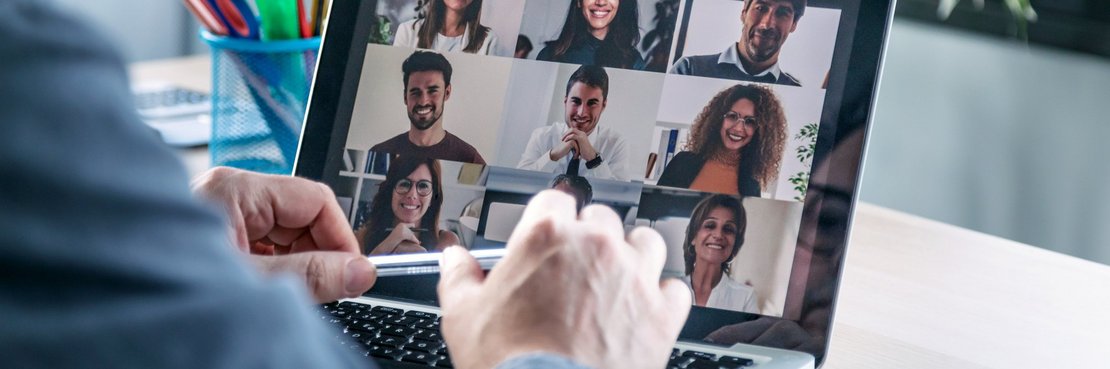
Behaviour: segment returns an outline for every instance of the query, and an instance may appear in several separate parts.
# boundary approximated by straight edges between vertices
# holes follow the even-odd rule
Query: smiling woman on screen
[[[559,37],[547,43],[537,56],[537,60],[628,69],[642,70],[647,66],[636,46],[640,39],[638,20],[638,0],[572,0]]]
[[[391,160],[385,180],[380,184],[377,192],[373,198],[368,219],[357,233],[363,252],[370,255],[414,253],[440,251],[448,246],[459,244],[459,237],[450,231],[438,229],[439,215],[443,200],[443,192],[440,175],[441,169],[437,160],[410,156],[398,156]]]
[[[694,121],[690,130],[690,137],[683,152],[679,152],[668,163],[658,181],[658,185],[685,188],[701,191],[759,197],[762,191],[768,188],[778,175],[786,138],[787,123],[782,105],[771,89],[758,85],[738,84],[716,94],[708,103]]]
[[[463,52],[484,55],[490,55],[496,50],[497,40],[491,29],[481,24],[482,0],[433,0],[426,3],[424,17],[401,23],[398,28],[393,42],[393,46],[403,46],[447,52]]]
[[[730,264],[737,254],[743,244],[746,227],[746,213],[740,200],[734,197],[723,195],[711,195],[700,202],[694,208],[683,245],[683,254],[685,265],[685,275],[682,279],[691,289],[694,305],[715,308],[754,313],[758,313],[755,292],[752,287],[738,282],[730,278],[731,270]]]

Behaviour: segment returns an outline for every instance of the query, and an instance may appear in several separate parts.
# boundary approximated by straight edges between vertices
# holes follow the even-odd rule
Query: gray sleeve
[[[692,75],[691,66],[691,60],[689,56],[682,58],[674,64],[668,72],[669,74],[686,75]]]
[[[584,366],[574,362],[569,359],[559,355],[543,353],[535,353],[514,357],[498,365],[495,369],[591,369],[590,367]]]
[[[35,368],[74,367],[155,368],[337,368],[373,365],[367,360],[354,357],[335,344],[334,333],[320,321],[300,284],[291,278],[270,279],[259,276],[231,245],[221,215],[190,197],[187,177],[180,162],[135,115],[123,62],[96,30],[35,0],[0,1],[0,128],[0,295],[0,354],[6,367]]]

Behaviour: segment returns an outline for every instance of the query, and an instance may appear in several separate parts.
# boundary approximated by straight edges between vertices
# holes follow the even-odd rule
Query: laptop
[[[891,0],[654,0],[596,1],[583,8],[570,0],[486,0],[470,2],[462,32],[441,32],[423,23],[439,18],[438,0],[332,1],[295,166],[295,174],[331,185],[367,255],[406,259],[414,269],[381,278],[364,296],[325,305],[322,319],[339,326],[338,342],[386,368],[451,367],[450,356],[439,335],[435,264],[437,251],[456,243],[495,261],[530,197],[550,187],[571,193],[580,204],[606,204],[624,219],[626,228],[649,226],[664,236],[668,255],[663,274],[688,283],[694,303],[667,368],[815,368],[825,361],[852,216],[893,6]]]

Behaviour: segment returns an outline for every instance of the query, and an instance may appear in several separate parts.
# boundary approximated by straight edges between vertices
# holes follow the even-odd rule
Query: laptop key
[[[447,368],[453,368],[453,366],[448,356],[442,355],[437,355],[437,360],[435,365],[436,367]]]
[[[716,361],[716,355],[708,353],[693,351],[688,351],[683,352],[682,356],[698,358],[702,358],[711,361]]]
[[[722,363],[732,363],[739,364],[739,366],[749,366],[754,365],[754,361],[752,359],[744,358],[729,356],[722,356],[718,361]]]
[[[391,319],[387,319],[383,321],[385,324],[397,326],[401,326],[412,327],[421,320],[413,317],[398,316]]]
[[[407,344],[403,346],[404,349],[415,352],[435,353],[443,346],[437,342],[421,341],[417,340]]]
[[[403,326],[393,326],[387,325],[379,332],[383,335],[387,335],[399,337],[410,337],[414,335],[418,332],[416,329]]]
[[[412,352],[401,356],[401,361],[423,364],[428,365],[432,365],[435,361],[436,356],[432,354],[428,353],[420,352]]]
[[[408,311],[404,313],[404,316],[408,316],[417,318],[430,319],[434,320],[439,317],[435,314],[426,312],[416,311]]]
[[[693,361],[686,365],[685,369],[720,369],[721,366],[720,363],[714,361],[701,358],[695,358]],[[735,365],[733,364],[725,364],[728,365]]]
[[[369,350],[370,356],[392,360],[398,360],[396,359],[405,352],[397,348],[382,346],[374,346]]]
[[[383,306],[377,306],[372,308],[371,307],[371,311],[380,313],[398,315],[402,315],[405,311],[401,309]]]
[[[370,343],[383,346],[387,346],[399,348],[409,342],[406,338],[390,336],[379,336],[369,340]]]
[[[351,324],[347,325],[348,331],[353,330],[371,333],[375,333],[381,330],[382,326],[379,324],[371,322],[364,322],[357,324]]]
[[[413,339],[416,340],[428,341],[437,342],[442,342],[442,337],[438,331],[424,330],[413,335]]]

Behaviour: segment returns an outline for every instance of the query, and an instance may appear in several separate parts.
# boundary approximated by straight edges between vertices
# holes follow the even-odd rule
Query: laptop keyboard
[[[324,304],[321,319],[339,327],[344,332],[336,337],[340,344],[363,356],[382,361],[399,361],[439,368],[452,368],[449,352],[440,334],[440,317],[436,314],[418,311],[410,311],[384,306],[376,306],[348,301]],[[736,369],[755,365],[751,359],[681,349],[672,350],[666,369]]]

